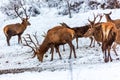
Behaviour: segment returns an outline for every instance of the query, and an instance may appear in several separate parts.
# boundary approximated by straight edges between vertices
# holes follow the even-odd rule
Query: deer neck
[[[26,29],[27,25],[27,23],[26,22],[22,22],[21,24],[24,29]]]
[[[48,42],[49,41],[45,39],[42,44],[41,46],[40,44],[39,52],[41,56],[43,54],[44,55],[48,50],[50,46]]]

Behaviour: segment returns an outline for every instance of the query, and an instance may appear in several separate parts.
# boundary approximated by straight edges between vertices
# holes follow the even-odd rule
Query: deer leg
[[[51,49],[50,52],[51,55],[52,51],[52,47],[49,49]]]
[[[93,39],[94,43],[93,41],[93,47],[95,47],[95,39]]]
[[[7,45],[10,46],[10,42],[9,42],[11,38],[11,36],[8,36],[6,37],[7,41]]]
[[[70,48],[70,54],[69,59],[71,59],[72,51],[72,49],[74,53],[74,57],[77,58],[76,56],[75,49],[72,43],[72,42],[67,43],[69,44]]]
[[[115,42],[112,47],[114,52],[117,57],[118,55],[116,51],[116,48],[117,44]]]
[[[21,38],[21,34],[19,34],[18,37],[18,44],[20,44],[20,40],[22,44]]]
[[[52,50],[53,48],[52,47],[54,46],[50,45],[50,50],[51,48],[50,53],[51,54],[52,54]]]
[[[71,59],[72,52],[72,48],[70,43],[68,43],[70,47],[70,54],[69,59]]]
[[[78,50],[78,38],[76,37],[77,48]]]
[[[111,62],[112,62],[112,58],[110,54],[110,49],[111,49],[109,45],[108,50],[108,56]]]
[[[62,59],[59,49],[59,46],[55,46],[58,53],[60,59]]]
[[[51,60],[49,61],[53,61],[53,56],[54,50],[54,46],[52,44],[51,49],[51,54],[52,52],[51,56]]]
[[[73,54],[74,52],[74,58],[77,58],[74,45],[72,43]]]
[[[89,47],[92,47],[93,38],[91,37],[90,36],[91,41]]]
[[[63,51],[65,51],[65,48],[63,44]]]
[[[105,49],[104,54],[105,54],[104,61],[105,62],[107,63],[109,60],[109,58],[106,52],[106,51]]]

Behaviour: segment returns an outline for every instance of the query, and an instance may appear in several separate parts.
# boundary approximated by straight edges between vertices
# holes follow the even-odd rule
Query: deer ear
[[[27,16],[26,20],[30,19],[28,18]]]
[[[112,14],[112,10],[109,14],[110,16]]]

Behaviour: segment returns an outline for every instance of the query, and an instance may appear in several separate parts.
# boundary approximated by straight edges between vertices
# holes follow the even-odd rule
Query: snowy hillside
[[[59,60],[58,54],[55,52],[53,61],[50,61],[51,56],[50,51],[50,50],[45,54],[49,56],[48,57],[44,57],[44,59],[42,63],[38,61],[37,57],[33,58],[32,59],[33,53],[28,52],[32,50],[30,48],[17,43],[17,36],[14,37],[10,40],[11,46],[7,46],[5,35],[4,36],[3,30],[4,26],[8,24],[16,23],[21,22],[19,18],[15,19],[7,19],[7,18],[4,14],[0,13],[0,39],[0,72],[4,70],[18,69],[29,68],[37,68],[37,70],[22,72],[24,73],[9,74],[11,73],[7,74],[0,73],[1,74],[0,76],[0,80],[57,80],[70,80],[73,76],[73,80],[119,80],[120,78],[119,74],[120,70],[120,61],[116,59],[115,61],[116,57],[111,49],[112,58],[114,59],[113,62],[104,63],[103,59],[103,55],[101,49],[101,47],[96,44],[96,47],[90,48],[89,46],[90,42],[90,38],[79,38],[79,49],[76,49],[76,51],[77,59],[72,58],[70,64],[70,60],[68,58],[70,51],[69,47],[66,43],[65,47],[66,51],[64,52],[61,45],[60,50],[63,60]],[[27,33],[28,34],[34,34],[36,31],[40,44],[41,44],[44,39],[45,38],[40,35],[42,35],[50,29],[54,27],[55,26],[60,25],[59,23],[63,22],[67,23],[70,27],[80,27],[80,26],[88,24],[88,18],[92,20],[93,18],[93,13],[97,14],[100,13],[108,13],[112,10],[112,16],[111,14],[112,19],[120,19],[120,9],[116,9],[110,10],[111,9],[103,10],[92,10],[84,13],[72,14],[72,18],[68,18],[68,16],[61,16],[57,15],[57,10],[53,8],[42,8],[42,13],[36,17],[30,17],[30,20],[31,26],[28,26],[24,33],[21,37],[25,37]],[[120,50],[119,45],[116,50],[120,56]],[[73,43],[76,48],[76,42],[77,41],[73,40]],[[102,21],[106,21],[104,16],[102,20]]]

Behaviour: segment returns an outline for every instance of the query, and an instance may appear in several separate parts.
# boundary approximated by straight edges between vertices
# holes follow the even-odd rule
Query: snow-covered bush
[[[28,13],[31,13],[31,16],[36,16],[40,14],[44,8],[55,8],[58,12],[57,11],[58,15],[68,15],[81,12],[85,12],[91,10],[102,8],[103,9],[108,9],[119,8],[120,6],[120,2],[117,0],[101,0],[101,2],[98,0],[8,0],[10,1],[6,4],[1,6],[0,9],[2,12],[11,18],[15,18],[17,17],[14,11],[14,6],[12,5],[15,5],[19,7],[20,7],[20,2],[22,2],[24,7],[28,7],[26,9]],[[20,9],[19,14],[22,15],[23,15],[23,13]]]
[[[36,15],[40,14],[39,8],[36,4],[32,3],[30,4],[24,1],[23,3],[22,0],[10,0],[9,3],[5,4],[0,7],[0,10],[10,18],[14,18],[18,17],[15,12],[14,8],[15,6],[20,9],[19,10],[18,12],[20,16],[23,16],[24,14],[24,12],[21,8],[21,4],[19,3],[22,3],[22,6],[27,10],[25,11],[29,14],[30,12],[32,16],[38,16]]]
[[[98,9],[98,5],[100,5],[100,3],[96,1],[89,1],[88,3],[88,7],[89,6],[91,10]]]

